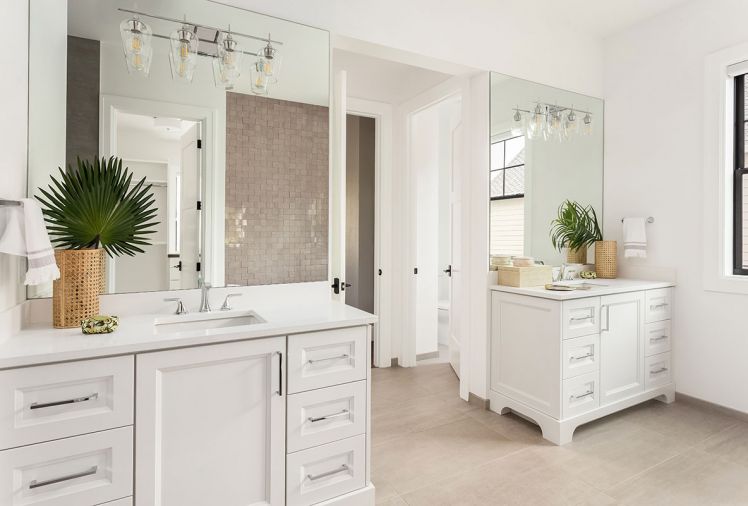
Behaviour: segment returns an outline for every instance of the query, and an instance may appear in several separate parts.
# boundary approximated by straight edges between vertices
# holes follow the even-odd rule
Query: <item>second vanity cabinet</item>
[[[368,343],[371,325],[357,325],[295,334],[139,352],[134,354],[0,370],[0,503],[4,506],[181,506],[312,505],[373,505],[375,493],[369,477],[369,407],[370,385]]]
[[[670,315],[672,304],[672,288],[654,283],[629,283],[613,280],[595,296],[595,289],[580,296],[578,291],[571,295],[550,295],[541,289],[515,289],[495,287],[491,294],[490,408],[496,412],[515,411],[533,420],[541,426],[545,438],[557,444],[569,443],[576,426],[655,397],[672,403],[674,391],[670,361]]]

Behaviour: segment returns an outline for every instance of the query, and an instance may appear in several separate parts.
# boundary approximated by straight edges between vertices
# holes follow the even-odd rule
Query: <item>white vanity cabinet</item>
[[[245,337],[238,333],[218,344],[214,338],[180,347],[178,338],[141,351],[104,358],[88,358],[0,370],[0,506],[96,506],[105,504],[136,506],[192,506],[301,505],[374,506],[374,488],[370,480],[370,343],[372,316],[356,311],[352,323],[341,321],[320,328],[296,326],[290,335]]]
[[[491,287],[490,391],[490,408],[499,413],[513,410],[539,424],[545,438],[557,444],[570,442],[576,426],[655,397],[670,403],[674,398],[670,356],[672,342],[670,320],[672,305],[672,289],[669,284],[620,280],[602,280],[589,291],[550,292],[540,288]]]

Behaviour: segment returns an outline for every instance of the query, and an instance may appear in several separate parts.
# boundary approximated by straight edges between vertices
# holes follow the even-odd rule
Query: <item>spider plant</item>
[[[602,235],[596,213],[592,206],[585,207],[577,202],[566,200],[559,207],[557,216],[551,223],[550,235],[553,246],[560,251],[565,247],[571,250],[577,250],[591,246],[597,241],[602,240]]]
[[[77,159],[77,171],[70,166],[66,172],[59,168],[60,178],[51,177],[52,181],[47,190],[40,188],[41,196],[36,197],[40,203],[53,244],[64,249],[84,249],[103,248],[109,256],[133,255],[145,252],[141,247],[150,245],[149,235],[154,233],[157,222],[153,220],[158,210],[154,205],[155,201],[150,185],[146,185],[144,178],[133,184],[131,170],[122,167],[122,160],[115,157],[90,160]]]

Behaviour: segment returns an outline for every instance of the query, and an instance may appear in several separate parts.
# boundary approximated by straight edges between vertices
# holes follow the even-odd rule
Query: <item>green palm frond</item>
[[[574,250],[591,246],[595,242],[602,239],[602,234],[594,208],[590,206],[585,207],[577,202],[566,200],[559,207],[557,216],[551,223],[550,235],[553,246],[560,251],[565,247]]]
[[[90,160],[77,159],[77,171],[69,166],[67,172],[59,168],[60,178],[51,177],[52,182],[47,189],[40,188],[41,195],[35,198],[41,203],[51,240],[55,246],[67,249],[103,248],[111,256],[132,255],[145,252],[141,247],[150,245],[149,235],[155,233],[158,222],[153,221],[158,211],[150,185],[145,185],[145,177],[133,185],[131,170],[122,167],[122,160],[114,157]]]

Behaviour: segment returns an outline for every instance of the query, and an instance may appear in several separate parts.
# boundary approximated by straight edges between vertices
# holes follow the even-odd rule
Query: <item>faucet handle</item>
[[[177,297],[174,298],[166,298],[162,300],[165,302],[177,302],[177,308],[175,312],[175,314],[180,315],[188,313],[184,306],[181,298]]]
[[[220,310],[224,311],[231,310],[232,308],[229,303],[229,299],[233,297],[239,297],[243,295],[240,293],[230,293],[228,294],[227,294],[221,307]]]

